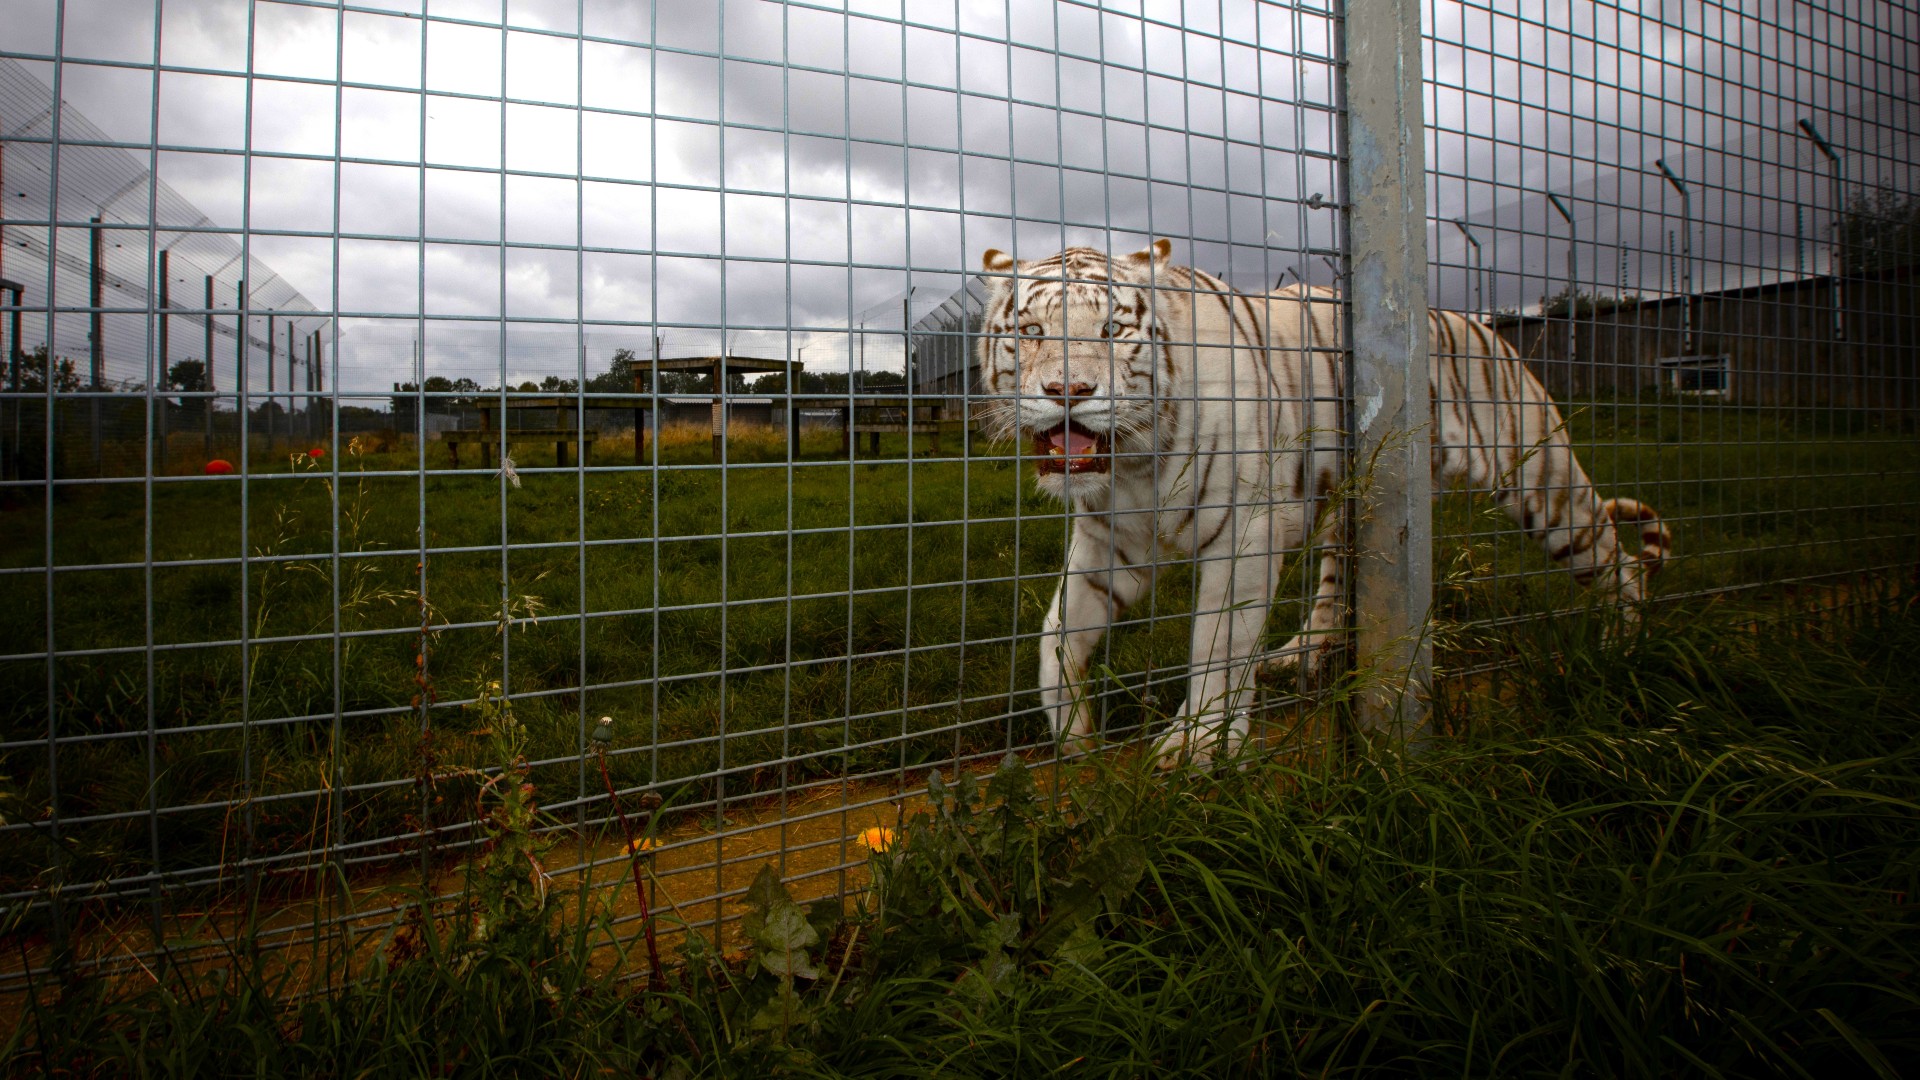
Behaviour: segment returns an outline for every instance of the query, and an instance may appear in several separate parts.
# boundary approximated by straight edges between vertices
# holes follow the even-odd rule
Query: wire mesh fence
[[[629,939],[644,919],[619,890],[634,856],[613,801],[643,824],[652,910],[704,933],[766,861],[816,896],[860,887],[860,828],[891,824],[930,770],[1063,753],[1058,622],[1110,631],[1084,650],[1089,724],[1108,738],[1152,737],[1196,711],[1202,669],[1247,675],[1249,632],[1216,651],[1195,627],[1247,611],[1266,645],[1333,642],[1386,609],[1444,627],[1434,658],[1441,675],[1498,667],[1511,633],[1609,590],[1594,538],[1616,518],[1667,555],[1655,578],[1629,535],[1612,588],[1678,604],[1895,587],[1920,556],[1916,389],[1915,16],[1889,4],[1787,22],[1727,5],[1654,13],[1597,5],[1531,14],[1431,0],[1406,65],[1362,70],[1413,23],[1311,4],[720,3],[144,4],[40,0],[21,5],[0,54],[0,243],[9,367],[0,420],[0,678],[4,684],[0,907],[33,944],[0,991],[64,961],[131,964],[200,919],[232,932],[236,897],[270,901],[250,932],[269,948],[390,924],[422,896],[450,896],[511,800],[552,844],[529,867],[538,882],[602,897]],[[1116,377],[1119,298],[1027,327],[1007,314],[1052,287],[1108,286],[1103,262],[1045,261],[1075,245],[1121,259],[1171,238],[1149,272],[1164,356],[1305,377],[1288,393],[1165,375],[1106,397],[1145,409],[1131,436],[1076,426],[1037,368],[1050,343]],[[1185,522],[1136,552],[1048,494],[1103,457],[1197,519],[1291,521],[1285,543],[1238,523],[1222,556]],[[1376,378],[1396,361],[1412,392],[1432,357],[1432,431],[1475,465],[1436,464],[1429,511],[1424,447],[1403,453],[1397,500],[1348,491],[1344,464],[1404,422]],[[1294,460],[1306,447],[1327,456],[1325,484],[1211,487],[1181,466]],[[1281,673],[1232,707],[1284,734],[1308,679]],[[1131,604],[1049,619],[1057,600],[1138,577]],[[1167,313],[1212,305],[1256,321],[1263,348]],[[1217,583],[1221,566],[1273,559],[1255,601]],[[1425,181],[1396,205],[1372,175],[1425,157]],[[1224,442],[1181,456],[1185,409],[1221,421]],[[1379,94],[1425,105],[1396,145]],[[1261,426],[1280,397],[1303,409],[1276,434]],[[1008,415],[1056,400],[1052,428]],[[1660,533],[1605,497],[1656,509]],[[1004,354],[1017,386],[983,379]]]
[[[1665,602],[1739,593],[1845,601],[1847,576],[1905,574],[1914,556],[1915,298],[1916,233],[1913,14],[1893,6],[1811,10],[1792,20],[1736,3],[1647,12],[1622,4],[1536,14],[1465,2],[1429,8],[1429,213],[1435,245],[1430,283],[1439,305],[1472,311],[1517,349],[1560,405],[1575,449],[1603,491],[1656,507],[1676,540],[1654,593]],[[1437,508],[1439,537],[1475,570],[1472,586],[1443,590],[1442,611],[1459,618],[1498,622],[1560,607],[1565,579],[1493,533],[1465,499]],[[1467,654],[1497,662],[1498,647],[1483,641]]]

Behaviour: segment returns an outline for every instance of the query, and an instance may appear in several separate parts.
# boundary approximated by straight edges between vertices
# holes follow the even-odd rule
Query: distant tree
[[[18,389],[23,392],[44,393],[48,387],[48,371],[52,370],[52,388],[57,393],[80,391],[85,384],[78,374],[75,360],[65,357],[53,357],[50,363],[48,346],[44,343],[21,355],[18,371]]]
[[[382,410],[364,406],[341,404],[337,410],[337,418],[340,429],[344,431],[368,431],[394,426],[391,414]]]
[[[165,388],[170,390],[190,393],[203,392],[207,389],[207,374],[205,365],[201,360],[189,358],[176,363],[168,369]]]
[[[619,393],[632,392],[634,388],[633,375],[636,364],[635,354],[631,349],[621,348],[616,350],[611,359],[607,370],[588,379],[585,389],[591,393]]]
[[[893,396],[903,393],[908,382],[902,372],[887,370],[870,370],[839,373],[823,373],[805,372],[802,376],[802,387],[810,392],[832,394],[867,394]]]
[[[1839,257],[1844,273],[1867,274],[1920,264],[1920,194],[1881,188],[1853,200],[1840,220]]]
[[[904,373],[890,370],[864,371],[857,373],[856,381],[857,393],[892,394],[903,392],[907,384]]]
[[[459,389],[453,381],[444,376],[428,376],[423,384],[413,382],[395,383],[391,400],[395,426],[405,430],[412,430],[417,426],[415,422],[416,394],[424,391],[429,396],[424,404],[429,415],[449,414],[457,410],[463,403],[443,396],[430,396],[453,394]]]
[[[168,370],[164,388],[185,393],[198,393],[208,390],[207,368],[201,360],[190,358],[174,363]],[[200,398],[186,398],[179,402],[179,415],[182,421],[189,425],[199,425],[207,412],[207,400]]]
[[[1575,318],[1583,318],[1606,313],[1622,308],[1638,306],[1642,301],[1638,294],[1616,296],[1579,291],[1569,286],[1556,293],[1540,299],[1540,315],[1551,318],[1566,318],[1570,311]]]

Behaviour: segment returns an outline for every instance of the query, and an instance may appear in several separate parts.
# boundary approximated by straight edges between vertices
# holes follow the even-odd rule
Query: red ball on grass
[[[226,475],[234,472],[234,466],[229,462],[223,459],[213,459],[205,464],[204,471],[206,475]]]

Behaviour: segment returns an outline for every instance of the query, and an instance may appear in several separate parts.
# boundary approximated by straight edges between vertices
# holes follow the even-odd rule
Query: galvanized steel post
[[[1578,378],[1578,327],[1579,311],[1578,260],[1577,256],[1578,234],[1577,224],[1568,207],[1556,193],[1548,192],[1546,196],[1551,206],[1565,221],[1568,232],[1568,244],[1566,260],[1566,341],[1565,356],[1569,387],[1575,386],[1574,380]],[[1597,384],[1597,377],[1588,380],[1584,389],[1590,394]]]
[[[89,377],[87,387],[89,393],[90,439],[92,462],[97,469],[102,461],[102,402],[98,395],[103,388],[104,334],[102,315],[103,285],[101,218],[96,216],[89,220]],[[54,361],[49,350],[48,377],[51,382]]]
[[[1351,435],[1357,478],[1355,607],[1359,665],[1371,673],[1357,703],[1356,717],[1360,730],[1402,739],[1420,736],[1426,727],[1432,651],[1426,628],[1432,601],[1430,424],[1421,16],[1417,0],[1379,0],[1346,5],[1343,22],[1345,205],[1351,400]]]
[[[1661,158],[1654,161],[1658,170],[1681,197],[1683,225],[1681,240],[1681,277],[1679,288],[1682,299],[1682,355],[1692,356],[1695,352],[1693,309],[1695,302],[1693,280],[1691,195],[1687,185]]]

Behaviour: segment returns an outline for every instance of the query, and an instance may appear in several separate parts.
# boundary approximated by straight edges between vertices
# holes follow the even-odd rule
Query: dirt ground
[[[225,894],[232,899],[195,906],[171,898],[160,920],[161,940],[156,940],[153,912],[140,900],[76,906],[82,915],[70,932],[72,970],[136,986],[157,980],[163,963],[203,971],[255,961],[284,998],[319,991],[364,971],[377,954],[399,955],[414,947],[422,896],[433,896],[432,912],[441,925],[463,914],[462,894],[467,860],[448,859],[423,880],[417,861],[403,855],[380,870],[355,871],[345,887],[317,888],[309,871],[293,889],[277,874],[280,893],[249,911],[238,883]],[[857,780],[824,782],[782,794],[753,796],[663,819],[639,859],[663,964],[673,964],[685,933],[701,932],[727,953],[739,948],[738,919],[745,909],[741,896],[764,866],[773,865],[800,904],[833,897],[856,904],[867,887],[865,831],[895,828],[927,807],[926,773],[936,766],[951,785],[962,770],[983,778],[999,767],[999,754]],[[646,969],[641,912],[625,837],[617,822],[581,838],[562,831],[540,855],[551,912],[568,921],[611,919],[613,934],[596,929],[594,967],[640,976]],[[45,993],[57,980],[46,972],[55,954],[45,935],[0,935],[0,1020],[21,1018],[30,984]],[[1057,791],[1094,767],[1060,760],[1050,748],[1021,753],[1042,791]],[[1102,749],[1109,761],[1127,761],[1143,751],[1138,744]],[[622,801],[635,830],[644,833],[648,821],[635,799]],[[1281,725],[1266,732],[1301,745],[1302,731]]]
[[[254,952],[284,997],[320,989],[358,971],[382,949],[392,954],[409,948],[408,912],[430,893],[438,920],[458,916],[466,862],[450,860],[423,883],[418,866],[403,857],[397,866],[355,875],[349,886],[263,899],[251,913],[242,897],[197,906],[171,902],[161,918],[162,941],[157,941],[152,912],[141,901],[86,905],[70,933],[73,970],[136,985],[157,980],[164,963],[206,970],[249,961]],[[897,828],[907,817],[926,808],[925,768],[863,781],[830,782],[787,793],[726,802],[718,818],[712,809],[676,815],[656,828],[652,844],[638,857],[656,924],[662,962],[673,963],[681,937],[690,930],[705,934],[726,950],[737,948],[737,918],[745,909],[739,898],[765,865],[774,865],[800,903],[836,896],[850,903],[867,887],[865,830]],[[617,823],[586,838],[563,836],[541,852],[550,909],[566,919],[611,917],[616,939],[600,934],[594,966],[645,972],[640,909],[625,838]],[[45,973],[55,954],[45,934],[0,936],[0,1018],[20,1019],[30,984],[45,992],[59,980]],[[1043,786],[1052,786],[1061,770],[1048,751],[1027,754]],[[997,758],[958,765],[977,776],[993,772]],[[628,798],[626,809],[637,831],[644,831],[646,816]],[[958,776],[954,762],[939,767],[949,783]]]

